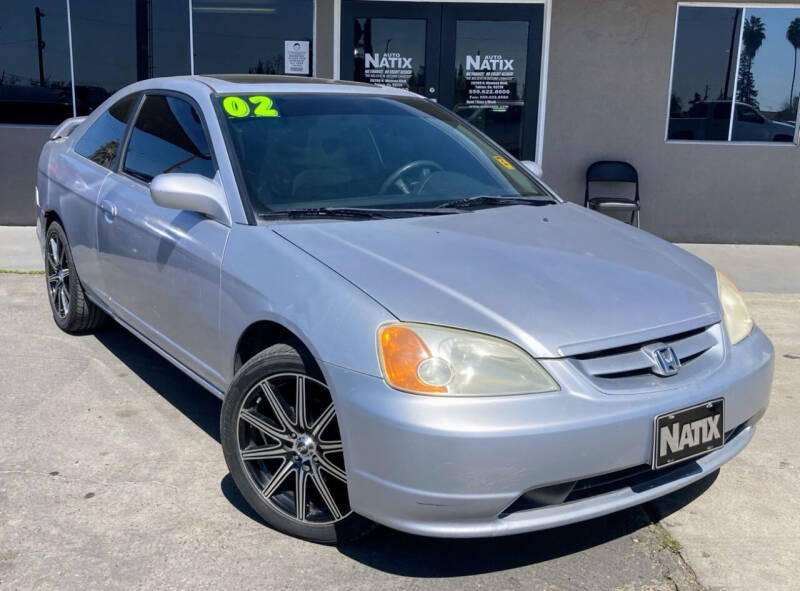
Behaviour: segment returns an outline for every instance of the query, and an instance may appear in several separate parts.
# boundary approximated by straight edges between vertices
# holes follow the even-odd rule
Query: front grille
[[[662,388],[670,382],[677,382],[699,377],[715,369],[722,360],[722,338],[719,324],[705,327],[639,343],[577,355],[567,358],[579,371],[591,379],[602,390],[610,392]],[[653,362],[642,348],[655,343],[662,343],[671,347],[681,362],[681,369],[675,376],[665,377],[658,376],[652,372]]]
[[[701,469],[697,457],[676,463],[660,469],[653,469],[648,463],[600,475],[538,488],[526,492],[500,514],[501,519],[514,513],[543,507],[570,503],[629,488],[634,492],[641,492],[693,474],[699,473]],[[763,411],[724,434],[726,444],[741,433],[745,428],[757,422],[763,414]]]

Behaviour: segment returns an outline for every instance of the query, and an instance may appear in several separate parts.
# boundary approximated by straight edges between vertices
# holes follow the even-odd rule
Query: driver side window
[[[157,175],[171,172],[194,173],[213,179],[217,171],[211,154],[210,143],[206,135],[198,112],[189,102],[173,96],[157,95],[147,95],[134,124],[126,152],[123,169],[125,173],[148,183]]]

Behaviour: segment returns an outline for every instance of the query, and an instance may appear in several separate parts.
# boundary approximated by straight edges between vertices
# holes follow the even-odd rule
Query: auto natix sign
[[[397,88],[408,88],[409,79],[413,73],[413,59],[398,52],[388,52],[382,53],[376,52],[374,53],[365,53],[365,76],[368,82],[375,84]]]
[[[466,89],[467,93],[466,104],[472,106],[499,107],[504,103],[515,99],[516,91],[511,85],[515,78],[514,59],[505,58],[500,54],[489,54],[487,55],[466,55],[464,78],[467,82]]]
[[[504,71],[513,73],[514,69],[513,63],[515,59],[506,59],[501,55],[497,55],[483,56],[479,55],[471,56],[466,56],[466,71]]]

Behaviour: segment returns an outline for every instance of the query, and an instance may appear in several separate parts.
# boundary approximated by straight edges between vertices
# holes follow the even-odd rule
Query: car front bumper
[[[585,380],[574,379],[561,360],[541,361],[563,386],[557,393],[502,397],[458,398],[413,395],[389,388],[382,379],[324,364],[334,397],[343,439],[351,505],[356,512],[392,528],[416,534],[443,537],[474,537],[507,535],[568,524],[617,511],[662,496],[704,477],[738,454],[754,436],[756,422],[767,407],[773,372],[773,348],[766,336],[757,327],[748,338],[728,350],[722,366],[708,378],[679,387],[643,394],[609,395],[593,389]],[[651,463],[654,416],[720,397],[725,399],[724,430],[730,434],[724,447],[674,469],[651,473],[647,486],[624,486],[577,500],[510,512],[506,510],[528,491],[639,467]]]

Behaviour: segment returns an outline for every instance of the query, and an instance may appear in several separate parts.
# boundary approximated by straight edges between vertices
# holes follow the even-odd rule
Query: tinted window
[[[110,2],[103,0],[84,0],[70,3],[71,15],[77,115],[84,115],[91,112],[113,93],[137,79],[137,58],[135,0],[117,0]]]
[[[31,124],[56,124],[73,115],[69,66],[69,52],[65,0],[3,0],[0,4],[0,123]]]
[[[711,141],[724,141],[728,140],[729,126],[728,121],[720,119],[715,115],[726,110],[729,118],[736,75],[736,57],[739,39],[742,10],[737,8],[703,7],[680,6],[676,36],[670,105],[669,139]]]
[[[97,163],[108,168],[113,168],[116,161],[130,112],[139,95],[131,95],[120,100],[112,106],[97,119],[78,141],[75,147],[76,152]]]
[[[88,114],[112,94],[126,85],[136,81],[159,76],[190,74],[189,29],[189,0],[81,0],[70,3],[76,86],[77,114]]]
[[[224,72],[264,74],[281,74],[288,73],[286,66],[286,52],[293,52],[294,41],[311,41],[313,33],[314,0],[193,0],[192,5],[195,74]],[[303,73],[310,74],[310,59],[302,61],[309,71]],[[301,54],[306,53],[301,45]]]
[[[184,100],[170,96],[151,95],[146,98],[133,127],[124,163],[124,171],[131,175],[148,182],[158,174],[175,172],[200,174],[212,179],[216,174],[206,136],[199,115],[193,106]]]
[[[166,76],[190,74],[189,27],[189,0],[154,0],[146,4],[150,11],[144,14],[148,19],[147,27],[137,27],[139,74],[139,79]]]
[[[767,8],[753,7],[745,9],[736,94],[736,101],[741,104],[736,110],[736,119],[732,127],[732,139],[736,141],[757,142],[790,142],[794,140],[799,92],[797,55],[800,50],[800,8]]]

